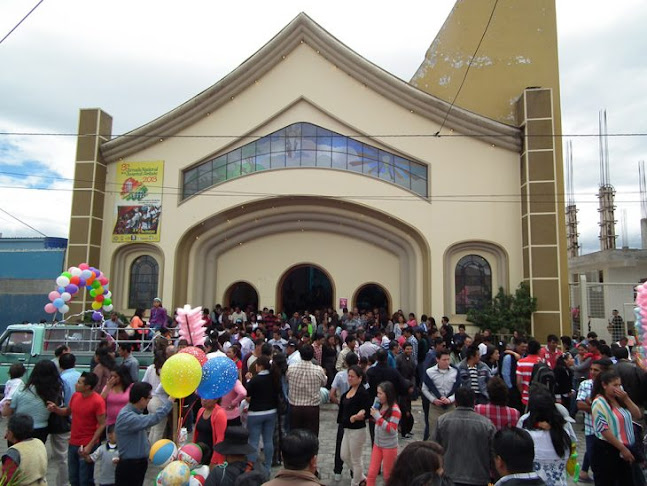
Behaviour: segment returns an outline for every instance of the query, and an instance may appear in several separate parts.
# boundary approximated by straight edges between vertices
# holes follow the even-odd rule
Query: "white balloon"
[[[61,294],[61,298],[62,298],[64,302],[68,302],[72,297],[70,293],[66,292],[65,292]]]
[[[64,305],[60,307],[59,310],[60,313],[65,314],[69,312],[69,307],[68,305]]]
[[[56,280],[56,284],[60,287],[64,287],[70,284],[70,280],[66,276],[60,275]]]
[[[104,293],[104,297],[107,298],[111,298],[112,296],[112,295],[111,291],[108,291],[105,295]]]
[[[109,305],[103,306],[104,311],[109,312],[113,310],[113,305],[111,304]]]
[[[76,267],[69,267],[71,268],[67,271],[73,276],[80,276],[82,271],[80,268]]]

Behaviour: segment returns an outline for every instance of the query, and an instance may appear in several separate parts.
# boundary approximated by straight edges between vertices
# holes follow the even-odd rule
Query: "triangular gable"
[[[176,108],[152,121],[124,135],[104,143],[101,148],[105,160],[110,162],[137,152],[156,143],[158,138],[171,136],[189,127],[231,100],[268,72],[301,43],[305,43],[337,67],[393,102],[438,124],[447,116],[445,126],[462,134],[478,137],[485,141],[510,150],[519,151],[521,147],[521,137],[518,129],[454,106],[448,115],[449,103],[419,90],[367,60],[346,46],[302,12],[272,39],[233,71],[215,84]]]

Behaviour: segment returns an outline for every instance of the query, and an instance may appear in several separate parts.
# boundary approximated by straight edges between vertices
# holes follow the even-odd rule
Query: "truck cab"
[[[76,368],[80,371],[89,371],[95,352],[101,341],[107,339],[114,342],[118,348],[119,338],[113,338],[99,326],[44,324],[18,324],[9,326],[0,337],[0,388],[4,390],[4,384],[9,378],[9,367],[15,363],[23,363],[27,371],[23,379],[25,381],[36,363],[43,359],[55,360],[54,351],[62,344],[69,346],[70,350],[76,357]],[[132,352],[134,356],[138,359],[140,367],[140,380],[148,366],[153,362],[153,347],[151,341],[122,340],[139,346],[143,351]],[[119,365],[121,359],[117,355],[116,360]]]

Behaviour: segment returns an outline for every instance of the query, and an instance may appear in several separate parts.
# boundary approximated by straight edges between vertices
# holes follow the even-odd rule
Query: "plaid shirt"
[[[576,400],[579,401],[585,401],[590,398],[592,390],[593,383],[593,379],[588,379],[581,382],[578,389]],[[584,417],[584,429],[585,435],[594,435],[594,431],[592,421],[592,417],[591,413],[585,412]]]
[[[497,430],[507,426],[516,426],[517,423],[520,417],[520,412],[513,408],[505,406],[496,406],[498,405],[488,404],[476,405],[475,410],[477,413],[491,420]]]
[[[320,394],[320,388],[326,385],[327,379],[326,374],[320,366],[316,365],[310,361],[302,361],[288,366],[287,374],[287,378],[289,389],[288,397],[290,405],[297,406],[319,406],[321,401]]]

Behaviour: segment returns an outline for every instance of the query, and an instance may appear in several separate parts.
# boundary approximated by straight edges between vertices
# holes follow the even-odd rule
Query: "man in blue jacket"
[[[143,484],[148,464],[148,458],[150,450],[150,446],[147,435],[147,429],[167,417],[172,408],[173,400],[170,396],[153,414],[142,415],[152,397],[152,386],[145,382],[135,382],[130,389],[129,402],[118,414],[115,428],[120,459],[117,465],[115,473],[115,486],[134,486]]]

